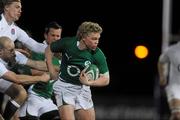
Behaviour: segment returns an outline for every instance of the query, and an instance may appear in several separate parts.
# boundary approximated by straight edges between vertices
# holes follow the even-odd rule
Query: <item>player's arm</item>
[[[51,76],[51,80],[52,79],[56,80],[58,77],[58,75],[52,63],[52,60],[53,54],[50,48],[50,45],[48,45],[48,46],[45,50],[46,63],[48,68],[48,70]]]
[[[17,51],[16,52],[16,60],[18,64],[21,64],[26,65],[32,68],[43,71],[47,71],[48,70],[47,67],[46,62],[42,61],[33,60],[28,58],[24,55],[21,53]],[[54,70],[59,71],[59,68],[55,67],[57,68]]]
[[[21,49],[17,49],[17,47],[15,50],[20,52],[25,55],[25,56],[29,58],[31,56],[30,53],[25,50]]]
[[[165,86],[167,83],[167,78],[168,70],[167,72],[169,63],[168,61],[164,61],[165,56],[164,55],[163,53],[162,55],[160,55],[157,65],[158,69],[159,78],[159,82],[160,86]]]
[[[109,72],[103,73],[105,74],[100,74],[99,78],[95,80],[89,80],[87,75],[86,74],[84,70],[83,70],[80,75],[80,80],[82,84],[90,86],[98,87],[107,86],[109,84],[110,78]]]
[[[80,75],[80,81],[81,83],[89,86],[100,87],[109,85],[110,81],[110,76],[108,67],[106,59],[104,55],[101,51],[98,51],[94,56],[94,57],[96,60],[96,64],[99,70],[99,74],[100,73],[98,78],[95,80],[88,80],[88,78],[86,77],[88,77],[85,72],[85,68],[84,71],[83,69]]]
[[[46,62],[42,61],[38,61],[30,59],[28,59],[26,64],[24,64],[30,67],[38,70],[47,71],[47,67]]]
[[[29,38],[29,42],[32,44],[26,43],[24,44],[31,50],[38,53],[44,53],[45,51],[45,47],[46,49],[47,45],[40,43],[31,38]]]
[[[44,71],[36,70],[38,69],[32,69],[31,67],[31,75],[33,76],[40,75],[44,74]]]
[[[45,62],[43,61],[38,61],[32,60],[28,58],[24,55],[21,53],[17,51],[15,52],[16,54],[16,62],[19,64],[26,65],[32,68],[44,71],[47,71],[47,67]]]
[[[11,71],[8,71],[4,73],[2,77],[3,79],[8,80],[12,82],[14,82],[20,84],[31,84],[39,82],[39,81],[46,82],[50,79],[50,75],[46,73],[43,74],[38,76],[31,76],[27,75],[17,74]]]
[[[23,43],[27,48],[35,52],[40,53],[44,53],[45,51],[45,47],[46,49],[47,45],[37,42],[37,41],[30,37],[29,36],[25,31],[18,27],[17,26],[18,38],[17,39]]]
[[[159,78],[159,82],[160,86],[165,86],[167,83],[167,74],[166,76],[167,72],[167,68],[168,64],[167,63],[163,63],[159,61],[158,62],[158,68]]]
[[[45,61],[40,61],[29,59],[28,58],[26,65],[34,69],[37,69],[38,70],[47,72],[48,70],[47,65]],[[59,72],[60,69],[59,66],[57,66],[53,65],[54,68],[56,72]]]

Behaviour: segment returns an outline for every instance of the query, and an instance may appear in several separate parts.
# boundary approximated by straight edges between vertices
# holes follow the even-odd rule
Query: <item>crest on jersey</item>
[[[11,30],[11,34],[14,35],[15,33],[15,29],[13,27]]]

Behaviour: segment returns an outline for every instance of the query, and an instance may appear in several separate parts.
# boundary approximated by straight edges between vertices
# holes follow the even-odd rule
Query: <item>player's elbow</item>
[[[105,76],[107,77],[103,76],[99,79],[101,79],[101,86],[100,84],[101,87],[109,85],[110,80],[109,77]]]
[[[109,72],[106,72],[106,73],[102,75],[104,79],[104,86],[105,86],[109,85],[110,81],[110,77]]]
[[[105,80],[104,85],[105,86],[109,85],[110,81],[110,78],[108,76]]]

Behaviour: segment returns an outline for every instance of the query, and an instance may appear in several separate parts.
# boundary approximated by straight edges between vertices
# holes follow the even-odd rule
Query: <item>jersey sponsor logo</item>
[[[11,30],[11,34],[14,35],[15,33],[15,29],[13,27]]]

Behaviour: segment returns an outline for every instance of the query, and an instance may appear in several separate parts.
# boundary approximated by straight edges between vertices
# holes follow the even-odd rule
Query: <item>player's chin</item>
[[[21,15],[17,16],[14,18],[14,22],[15,21],[19,20],[20,16]]]
[[[15,19],[14,17],[14,21],[18,21],[20,19],[16,17]]]
[[[93,46],[92,49],[92,50],[96,50],[97,46]]]

